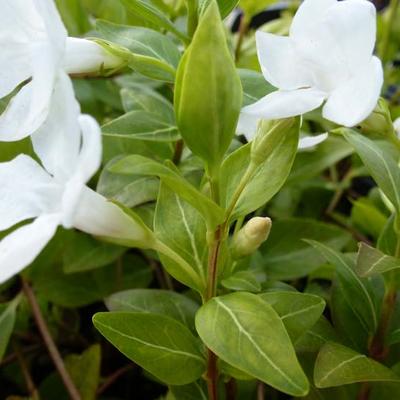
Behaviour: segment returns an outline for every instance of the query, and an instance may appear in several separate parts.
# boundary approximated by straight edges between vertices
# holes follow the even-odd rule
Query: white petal
[[[0,230],[6,229],[21,221],[35,217],[49,211],[59,200],[57,189],[54,185],[52,178],[48,175],[38,163],[31,158],[25,155],[20,155],[11,161],[0,164]]]
[[[297,54],[291,39],[287,37],[280,36],[258,31],[256,34],[256,38],[258,57],[265,79],[273,85],[283,90],[290,90],[311,85],[312,79],[307,69],[302,65],[302,61]]]
[[[304,0],[300,6],[293,20],[290,30],[290,36],[294,38],[302,40],[308,38],[310,33],[309,29],[322,18],[330,7],[334,6],[337,2],[337,0]]]
[[[26,57],[27,47],[23,45],[5,43],[4,45],[2,39],[0,42],[1,46],[0,59],[0,99],[12,92],[19,84],[28,79],[31,75],[31,67]]]
[[[265,119],[277,119],[286,118],[303,114],[319,107],[323,102],[326,96],[326,93],[313,89],[297,89],[299,90],[287,91],[276,91],[264,97],[257,102],[242,109],[242,113],[250,114]]]
[[[6,109],[0,117],[0,140],[5,141],[12,141],[19,140],[30,135],[41,126],[48,116],[54,84],[56,69],[56,60],[48,43],[43,43],[31,47],[31,57],[35,60],[32,65],[33,80],[25,85],[11,100]]]
[[[323,18],[324,25],[330,30],[332,37],[334,37],[342,53],[342,57],[352,73],[358,73],[358,69],[370,60],[374,49],[376,37],[376,11],[375,7],[371,2],[364,0],[348,0],[339,2],[329,9]]]
[[[53,0],[32,0],[39,14],[42,18],[43,23],[47,34],[47,39],[51,44],[53,50],[57,52],[58,56],[60,57],[64,54],[65,48],[65,43],[67,35],[67,32],[62,21],[55,4]]]
[[[329,97],[323,109],[323,116],[327,119],[344,126],[350,127],[358,124],[368,117],[375,107],[378,100],[383,82],[383,72],[380,60],[376,57],[372,57],[371,61],[362,69],[356,77],[350,80],[333,92]]]
[[[398,137],[400,137],[400,118],[398,118],[394,121],[393,125]]]
[[[93,235],[109,237],[117,239],[122,239],[140,242],[146,240],[146,235],[142,228],[137,224],[125,213],[117,206],[99,194],[87,187],[81,191],[81,196],[73,221],[73,226],[82,231]]]
[[[79,156],[79,164],[77,168],[85,183],[94,175],[101,165],[102,153],[102,139],[100,126],[94,118],[88,115],[81,115],[79,118],[79,122],[82,135],[82,145]]]
[[[59,222],[59,216],[55,214],[39,216],[34,222],[23,226],[17,229],[5,237],[0,243],[0,283],[5,282],[33,262],[55,233]]]
[[[80,74],[100,71],[102,68],[109,69],[115,68],[121,65],[122,61],[118,58],[107,52],[98,44],[90,40],[77,38],[68,37],[66,43],[66,52],[64,62],[64,70],[70,74]]]
[[[80,108],[74,94],[71,80],[64,72],[60,72],[56,81],[48,118],[32,136],[32,143],[35,151],[47,171],[61,180],[67,180],[74,172],[77,166],[80,148],[81,136],[79,122]]]
[[[242,134],[246,137],[247,141],[251,141],[254,137],[256,133],[258,121],[260,119],[256,116],[242,112],[241,111],[239,118],[237,128],[236,130],[237,134]]]
[[[308,136],[300,138],[299,143],[298,149],[302,150],[303,149],[308,149],[313,147],[321,143],[327,139],[328,137],[328,133],[324,133],[314,136]]]

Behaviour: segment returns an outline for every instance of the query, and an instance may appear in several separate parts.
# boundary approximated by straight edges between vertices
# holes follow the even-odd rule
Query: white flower
[[[399,138],[400,138],[400,118],[398,118],[394,121],[393,125],[396,133]]]
[[[303,114],[319,107],[326,101],[323,110],[323,117],[340,125],[351,127],[363,121],[373,110],[378,100],[383,80],[382,62],[373,53],[376,37],[376,9],[368,0],[347,0],[339,2],[335,0],[305,0],[299,8],[291,25],[289,37],[279,36],[259,31],[256,36],[258,56],[265,79],[279,89],[242,110],[244,114],[266,119],[278,119]]]
[[[32,138],[33,146],[42,163],[42,166],[29,156],[23,154],[8,162],[0,163],[0,230],[6,230],[19,223],[30,219],[34,220],[16,229],[5,237],[0,243],[0,283],[10,278],[32,262],[52,237],[59,225],[69,228],[74,227],[87,233],[129,243],[137,244],[146,247],[148,242],[151,247],[152,234],[148,230],[125,214],[120,208],[86,186],[87,182],[99,168],[101,160],[101,133],[98,124],[92,117],[80,114],[79,106],[74,97],[71,81],[67,76],[61,76],[58,83],[63,88],[55,93],[62,96],[53,99],[55,105],[51,115]]]
[[[3,0],[1,5],[0,22],[0,44],[1,48],[0,59],[0,98],[7,96],[23,83],[26,83],[11,100],[6,109],[0,117],[0,141],[12,141],[21,139],[35,132],[43,123],[51,111],[52,98],[58,79],[67,73],[85,73],[103,68],[114,68],[120,63],[118,59],[106,53],[99,45],[84,39],[67,38],[67,34],[56,8],[52,0]]]

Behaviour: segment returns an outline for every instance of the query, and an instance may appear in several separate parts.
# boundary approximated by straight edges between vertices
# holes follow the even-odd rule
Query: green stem
[[[381,58],[383,62],[386,62],[387,60],[388,51],[390,42],[390,38],[392,30],[393,25],[395,18],[398,6],[399,6],[400,0],[391,0],[389,5],[388,14],[388,18],[383,34],[381,50]]]
[[[238,36],[238,38],[235,50],[235,60],[236,64],[238,62],[240,58],[241,50],[244,39],[245,36],[248,30],[248,24],[247,19],[245,15],[242,15],[240,22]]]

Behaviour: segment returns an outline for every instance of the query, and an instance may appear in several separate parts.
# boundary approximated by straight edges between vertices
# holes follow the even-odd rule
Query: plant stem
[[[218,389],[218,372],[217,363],[218,359],[216,355],[209,348],[207,351],[208,355],[207,374],[207,380],[208,396],[209,400],[217,400],[218,398],[217,387]]]
[[[381,52],[381,58],[383,62],[387,62],[387,55],[389,47],[391,32],[392,32],[392,28],[395,18],[398,6],[399,6],[400,0],[391,0],[389,5],[388,16],[387,24],[386,25],[383,34]]]
[[[52,338],[47,325],[42,314],[36,297],[32,289],[26,280],[22,277],[22,284],[23,290],[31,307],[35,321],[52,360],[60,376],[69,395],[72,400],[81,400],[81,397],[67,370],[66,369],[62,358]]]
[[[264,400],[265,398],[265,387],[264,383],[260,381],[257,385],[257,400]]]
[[[236,380],[233,378],[231,378],[227,383],[226,381],[225,388],[226,396],[226,400],[234,400],[236,399],[237,391],[237,387]]]
[[[125,366],[120,368],[113,373],[105,379],[104,383],[98,388],[96,392],[97,396],[101,395],[111,386],[123,375],[127,372],[131,370],[135,367],[135,364],[129,364]]]
[[[245,14],[244,16],[243,14],[240,19],[238,38],[235,50],[235,60],[236,64],[239,61],[240,57],[241,50],[244,38],[248,30],[248,25]]]

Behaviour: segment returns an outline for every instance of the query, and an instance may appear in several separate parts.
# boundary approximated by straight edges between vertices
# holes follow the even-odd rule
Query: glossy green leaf
[[[239,69],[238,71],[242,86],[243,90],[243,107],[254,103],[263,97],[272,92],[276,90],[275,88],[266,81],[262,73],[253,70],[245,69]]]
[[[331,325],[325,317],[321,316],[319,320],[305,333],[297,339],[298,340],[294,343],[296,352],[309,352],[313,353],[318,352],[323,345],[329,341],[338,341],[338,337],[335,331]]]
[[[328,262],[335,266],[338,277],[343,286],[343,291],[347,301],[351,304],[356,315],[365,327],[367,329],[372,333],[374,333],[377,326],[378,319],[376,311],[375,297],[369,282],[358,277],[355,271],[355,263],[350,257],[340,253],[325,245],[316,241],[306,240],[323,255]]]
[[[238,271],[229,277],[222,280],[220,284],[226,288],[237,291],[260,292],[261,288],[261,284],[258,282],[257,277],[252,271]]]
[[[205,384],[203,380],[196,382],[194,382],[188,385],[176,386],[170,386],[170,394],[173,396],[171,400],[208,400],[207,389]]]
[[[208,247],[206,241],[206,226],[203,219],[196,209],[183,200],[169,188],[165,185],[161,184],[156,210],[154,227],[157,237],[181,256],[189,265],[193,269],[190,275],[175,262],[164,255],[160,255],[160,258],[168,272],[178,280],[195,289],[202,293],[205,287],[208,253]],[[176,224],[177,219],[180,223]]]
[[[171,189],[200,212],[206,220],[208,225],[212,227],[217,225],[223,221],[224,215],[224,210],[206,196],[199,191],[174,170],[153,160],[137,155],[131,155],[114,164],[110,169],[113,172],[124,174],[157,176],[161,178],[164,183]]]
[[[313,327],[319,319],[325,307],[325,301],[321,298],[317,296],[304,293],[279,291],[275,292],[268,292],[260,294],[259,297],[271,305],[278,314],[283,322],[288,333],[294,343],[300,336]]]
[[[194,317],[199,305],[187,296],[171,291],[158,289],[133,289],[126,291],[115,293],[106,299],[107,308],[111,311],[130,311],[161,314],[174,319],[194,330]]]
[[[147,77],[158,80],[170,82],[174,82],[176,71],[180,57],[180,53],[177,47],[169,38],[162,34],[153,30],[141,27],[134,27],[114,24],[106,21],[96,21],[96,29],[100,39],[99,43],[112,53],[116,55],[125,61],[129,67]]]
[[[213,298],[200,308],[196,316],[196,328],[201,338],[210,349],[224,360],[235,367],[284,392],[296,396],[304,396],[308,390],[308,382],[297,360],[291,341],[279,316],[270,305],[255,294],[240,292]]]
[[[167,142],[175,141],[180,138],[177,128],[174,123],[167,122],[159,117],[156,113],[140,110],[135,111],[131,111],[109,122],[102,126],[102,132],[104,136],[109,136],[125,138],[132,140],[143,140]]]
[[[328,343],[321,348],[316,361],[314,372],[314,379],[317,387],[322,388],[344,385],[359,382],[396,382],[400,383],[400,377],[391,370],[378,362],[337,343]]]
[[[277,1],[275,0],[240,0],[239,4],[241,8],[244,12],[247,17],[249,18],[263,11],[269,6],[275,3]]]
[[[371,175],[384,193],[392,203],[397,210],[400,211],[400,169],[398,166],[398,154],[396,154],[387,146],[385,146],[381,143],[370,139],[360,134],[353,130],[347,129],[343,130],[344,136],[356,150]]]
[[[149,2],[141,0],[121,0],[128,10],[147,21],[153,25],[158,27],[163,28],[173,33],[178,37],[185,42],[188,42],[188,37],[183,32],[179,31],[171,21],[159,10]]]
[[[14,327],[16,316],[16,309],[18,304],[18,300],[14,300],[7,304],[1,304],[0,307],[0,362],[3,357],[6,351],[8,343],[11,337]]]
[[[359,248],[357,259],[356,267],[356,271],[360,276],[365,277],[384,273],[391,270],[400,268],[400,260],[394,257],[385,254],[379,250],[368,245],[364,243],[360,243]]]
[[[99,241],[83,233],[71,231],[69,232],[69,236],[63,256],[63,269],[65,273],[72,273],[83,272],[105,266],[113,262],[125,252],[126,248]]]
[[[97,313],[93,318],[94,325],[119,351],[163,382],[172,385],[184,385],[195,381],[201,376],[205,369],[205,362],[199,342],[186,327],[175,320],[162,315],[138,312],[108,312],[106,313]]]
[[[70,354],[65,360],[65,365],[76,387],[81,395],[81,400],[94,400],[98,397],[96,392],[100,381],[100,375],[101,353],[100,345],[93,345],[80,355]]]
[[[260,164],[250,170],[251,166],[251,143],[243,146],[229,155],[223,162],[221,170],[221,181],[220,190],[221,204],[225,207],[229,207],[235,193],[242,183],[242,179],[248,178],[239,197],[236,202],[231,217],[233,219],[250,213],[267,203],[278,191],[283,185],[288,176],[297,151],[300,124],[300,120],[296,119],[294,123],[290,128],[283,131],[279,130],[274,130],[265,133],[269,136],[267,140],[271,142],[268,153]]]
[[[178,69],[175,93],[175,111],[179,130],[186,143],[193,153],[204,159],[211,169],[216,168],[230,145],[235,132],[242,101],[242,91],[240,81],[231,55],[227,45],[224,29],[216,2],[213,0],[201,18],[191,44],[186,51]]]
[[[270,277],[274,279],[293,279],[304,276],[311,272],[324,263],[324,258],[313,248],[308,245],[303,239],[312,239],[317,240],[333,248],[338,250],[342,248],[351,240],[351,236],[345,231],[333,225],[328,224],[309,219],[299,218],[288,218],[274,221],[270,235],[267,242],[262,245],[260,249],[263,257],[262,264]]]

